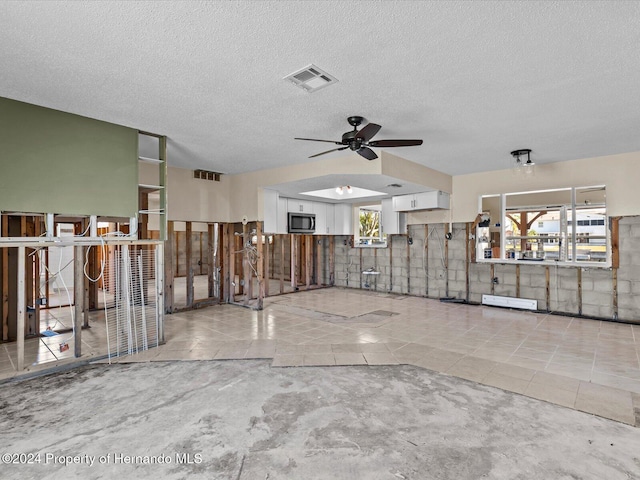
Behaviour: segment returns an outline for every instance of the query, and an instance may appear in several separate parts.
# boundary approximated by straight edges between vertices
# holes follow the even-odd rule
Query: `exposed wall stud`
[[[491,292],[492,295],[495,295],[495,284],[493,281],[493,280],[495,277],[495,266],[492,262],[490,265]]]
[[[74,325],[74,354],[77,359],[82,356],[81,345],[82,323],[81,323],[84,306],[84,289],[78,287],[83,285],[84,273],[83,274],[84,255],[84,246],[74,246],[74,317],[73,321]]]
[[[618,321],[618,268],[613,267],[612,270],[612,287],[613,315],[613,319]]]
[[[547,312],[551,312],[550,297],[550,270],[549,266],[545,266],[545,283],[546,287],[545,292],[546,304],[546,308]]]
[[[582,269],[583,268],[579,267],[576,269],[577,279],[577,293],[578,311],[578,315],[582,315],[583,311],[583,307],[582,302],[583,302],[582,281]]]
[[[246,248],[251,244],[251,238],[249,234],[249,224],[247,222],[243,226],[242,245],[240,249],[242,252],[242,258],[243,284],[244,305],[247,306],[251,298],[252,288],[252,279],[251,268],[249,264],[249,257],[247,254]]]
[[[279,279],[280,279],[279,286],[280,294],[284,294],[284,283],[285,261],[285,247],[286,235],[277,235],[280,246]]]
[[[192,226],[192,222],[186,222],[185,241],[185,247],[186,289],[186,308],[192,308],[194,301],[194,281],[193,256],[193,250],[192,245],[193,241]]]
[[[619,268],[619,221],[621,217],[611,217],[610,221],[611,239],[611,259],[613,268]]]
[[[9,326],[8,322],[9,316],[9,248],[1,248],[2,260],[1,266],[2,270],[2,310],[1,308],[2,316],[2,341],[8,341],[9,335]],[[1,232],[2,237],[8,237],[8,217],[5,215],[0,215],[1,219]]]
[[[471,224],[466,223],[465,234],[465,295],[465,299],[468,303],[470,296],[470,273],[469,271],[471,259],[470,255],[473,255],[472,250],[472,246],[475,242],[471,243],[470,235],[471,231]]]
[[[424,253],[423,251],[424,264],[423,268],[425,276],[425,295],[429,298],[429,278],[428,274],[429,264],[428,250],[429,250],[428,244],[429,232],[429,228],[426,223],[424,226]]]
[[[312,284],[312,280],[313,264],[312,260],[313,248],[313,239],[311,235],[304,235],[305,247],[305,281],[307,289],[311,288]]]
[[[262,311],[263,307],[263,303],[265,295],[264,261],[263,254],[262,229],[262,222],[258,221],[256,224],[257,248],[257,282],[258,286],[257,301],[257,309]]]
[[[17,268],[17,368],[18,372],[24,371],[25,337],[26,309],[25,286],[25,275],[26,249],[23,245],[18,248],[18,254],[17,259],[18,263]]]
[[[207,277],[207,297],[211,298],[215,296],[215,277],[217,266],[217,258],[219,255],[219,247],[217,251],[213,251],[216,247],[215,243],[216,225],[213,223],[208,223],[207,228],[207,242],[206,255]],[[201,252],[202,250],[202,235],[200,239],[201,243]],[[201,268],[201,274],[202,272],[202,266]]]
[[[165,313],[172,313],[174,309],[174,268],[173,263],[175,259],[173,249],[178,246],[175,243],[176,236],[174,229],[174,221],[167,222],[167,229],[166,234],[167,238],[164,249],[164,270],[165,282],[164,289],[165,297],[164,295]]]
[[[290,234],[290,244],[291,248],[290,253],[290,276],[291,286],[295,292],[298,290],[297,271],[298,269],[297,264],[298,248],[298,244],[297,235]]]
[[[329,285],[335,285],[335,238],[332,234],[329,238]]]
[[[273,237],[269,235],[266,235],[264,244],[263,263],[264,291],[263,295],[265,299],[269,294],[270,279],[271,275],[270,252],[271,248],[270,241]]]

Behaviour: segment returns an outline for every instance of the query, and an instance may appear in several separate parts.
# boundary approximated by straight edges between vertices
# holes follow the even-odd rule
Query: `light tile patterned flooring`
[[[165,316],[166,345],[136,355],[124,357],[118,361],[210,360],[272,358],[274,367],[311,366],[410,364],[503,389],[630,424],[640,426],[640,326],[459,304],[442,303],[436,300],[336,288],[329,288],[275,297],[265,300],[265,309],[259,312],[237,306],[225,305]],[[83,344],[88,343],[84,358],[107,353],[100,343],[104,338],[103,329],[95,325],[91,330],[83,331]],[[0,378],[16,374],[6,356],[0,358]],[[28,346],[29,362],[43,350],[41,346]],[[10,354],[11,344],[0,345]]]

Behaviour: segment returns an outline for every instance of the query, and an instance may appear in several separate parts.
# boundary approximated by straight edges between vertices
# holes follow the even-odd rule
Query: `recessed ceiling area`
[[[424,145],[391,150],[403,158],[451,175],[503,169],[511,159],[511,150],[530,147],[533,162],[543,164],[640,150],[640,113],[635,100],[640,97],[640,2],[471,2],[465,1],[383,2],[353,1],[119,2],[0,2],[0,96],[77,114],[168,136],[168,165],[231,174],[300,164],[319,151],[315,143],[294,141],[294,136],[333,140],[349,129],[345,119],[356,114],[383,126],[375,138],[420,138]],[[311,63],[333,74],[340,82],[310,94],[282,78]]]
[[[347,202],[351,200],[360,200],[366,198],[386,196],[385,192],[379,192],[349,185],[339,185],[338,187],[304,192],[299,193],[302,196],[308,196],[325,199],[331,199],[340,202]]]
[[[364,200],[369,201],[377,201],[397,195],[410,194],[434,190],[435,189],[420,184],[408,182],[387,175],[369,174],[349,174],[343,175],[329,174],[285,183],[270,185],[268,188],[279,192],[282,197],[313,200],[321,197],[326,203],[360,203]],[[336,191],[337,186],[352,186],[353,194],[344,193],[340,196]],[[326,192],[325,196],[314,194],[312,192]]]

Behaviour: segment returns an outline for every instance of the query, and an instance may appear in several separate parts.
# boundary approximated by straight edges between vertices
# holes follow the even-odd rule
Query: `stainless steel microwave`
[[[307,213],[302,213],[288,212],[288,233],[294,233],[307,234],[315,232],[316,223],[315,214]]]

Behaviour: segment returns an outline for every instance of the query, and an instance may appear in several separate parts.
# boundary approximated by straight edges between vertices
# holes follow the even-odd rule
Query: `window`
[[[386,246],[386,234],[381,233],[381,223],[382,217],[380,205],[372,205],[374,206],[359,207],[359,245],[376,246]]]
[[[491,219],[486,227],[478,227],[478,259],[505,259],[539,261],[556,261],[569,263],[590,262],[609,264],[609,248],[605,199],[605,186],[594,187],[572,188],[533,192],[522,192],[482,197],[482,209]]]

